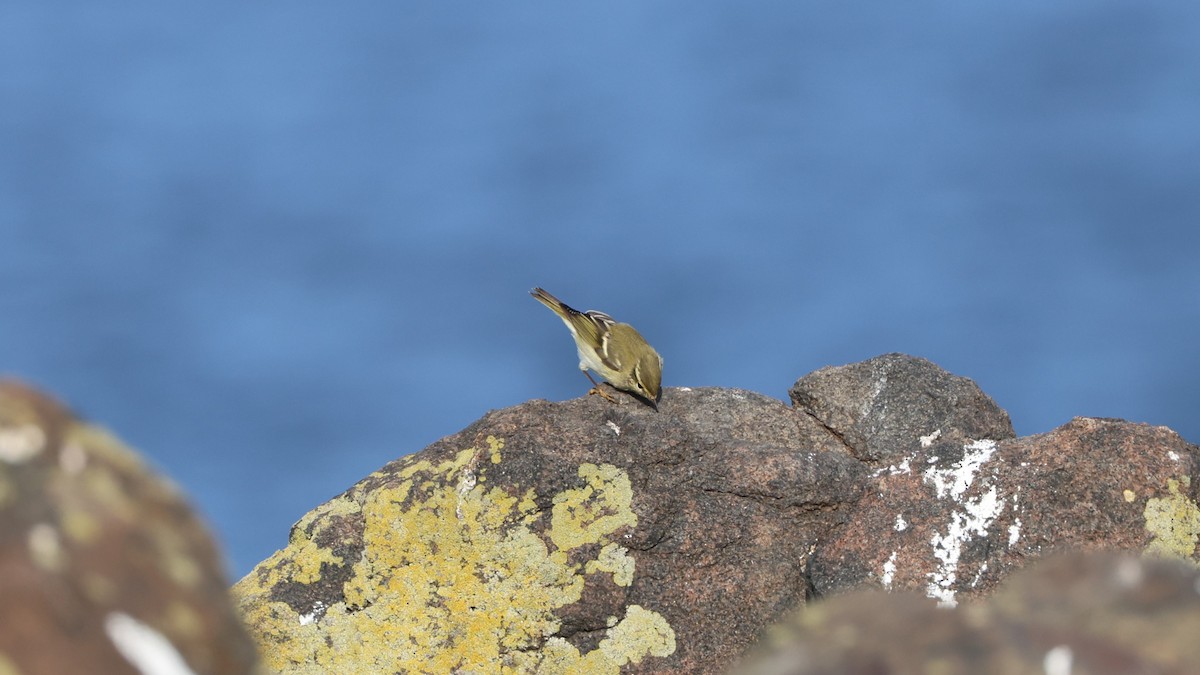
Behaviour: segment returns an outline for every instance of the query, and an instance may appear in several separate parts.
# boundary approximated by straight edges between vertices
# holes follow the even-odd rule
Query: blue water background
[[[808,371],[896,351],[922,356],[975,381],[1010,413],[1019,434],[1043,433],[1078,415],[1118,417],[1170,427],[1200,442],[1200,4],[1158,1],[830,3],[807,2],[405,3],[55,3],[9,0],[0,11],[0,370],[44,387],[128,441],[179,482],[214,525],[238,577],[283,545],[294,520],[380,466],[456,431],[495,408],[582,395],[587,387],[564,326],[526,294],[532,285],[635,324],[664,355],[666,385],[743,387],[778,397]]]

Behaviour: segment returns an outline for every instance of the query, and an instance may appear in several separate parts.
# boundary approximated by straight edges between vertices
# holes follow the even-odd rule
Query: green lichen
[[[595,649],[585,654],[555,635],[561,625],[554,610],[580,600],[587,572],[610,572],[617,583],[630,584],[635,566],[624,550],[609,541],[616,531],[636,524],[629,477],[615,466],[583,464],[577,471],[583,484],[555,495],[546,538],[538,534],[547,515],[539,510],[533,490],[517,495],[483,484],[485,467],[501,462],[502,439],[489,438],[486,449],[467,448],[442,463],[415,460],[360,497],[366,547],[343,588],[344,601],[303,616],[283,603],[269,601],[270,587],[283,580],[308,579],[330,555],[305,535],[261,565],[271,572],[246,576],[234,589],[268,666],[278,673],[377,672],[436,673],[617,673],[621,665],[675,652],[674,632],[661,615],[633,604]],[[569,552],[587,544],[599,544],[597,560],[572,561]]]
[[[1193,558],[1200,535],[1200,509],[1194,501],[1180,491],[1180,484],[1185,489],[1190,488],[1190,476],[1181,476],[1179,480],[1168,479],[1169,496],[1148,499],[1143,512],[1146,530],[1154,536],[1145,550],[1146,554],[1175,557]]]

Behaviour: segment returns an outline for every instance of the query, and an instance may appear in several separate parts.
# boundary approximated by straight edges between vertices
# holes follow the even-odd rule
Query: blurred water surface
[[[581,308],[598,308],[636,325],[666,358],[666,385],[745,387],[783,398],[792,381],[811,370],[895,351],[916,354],[975,380],[1011,414],[1019,434],[1045,432],[1076,415],[1111,416],[1169,426],[1200,442],[1200,270],[1200,6],[1162,1],[971,4],[623,2],[592,6],[360,2],[332,6],[43,3],[17,0],[0,6],[0,370],[47,388],[139,448],[181,483],[217,528],[238,577],[285,543],[290,523],[383,464],[460,429],[492,408],[584,394],[569,335],[526,291],[539,284]]]

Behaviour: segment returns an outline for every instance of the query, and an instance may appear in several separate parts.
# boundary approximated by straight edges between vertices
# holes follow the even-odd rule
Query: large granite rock
[[[762,630],[810,594],[802,562],[822,533],[835,529],[858,497],[867,470],[845,452],[819,450],[825,432],[796,417],[779,401],[746,391],[675,389],[662,402],[659,413],[630,399],[618,406],[596,397],[559,403],[539,401],[496,412],[422,452],[387,465],[339,497],[310,513],[293,528],[290,545],[257,567],[235,589],[269,666],[286,673],[467,672],[543,672],[696,671],[735,660]]]
[[[0,382],[0,673],[60,675],[67,673],[144,674],[234,674],[255,672],[255,648],[232,607],[218,553],[208,532],[173,484],[149,471],[135,454],[102,430],[79,421],[55,401],[12,381]]]
[[[234,593],[269,666],[282,673],[725,672],[778,620],[815,598],[866,588],[909,590],[947,605],[988,594],[1006,575],[1058,547],[1152,551],[1194,559],[1198,531],[1194,490],[1197,449],[1166,429],[1109,420],[1078,420],[1047,435],[1015,439],[1007,415],[971,383],[918,358],[891,354],[851,366],[824,369],[801,379],[791,391],[795,408],[749,391],[669,388],[657,412],[630,399],[617,406],[595,397],[558,403],[537,401],[489,414],[465,430],[385,467],[299,521],[288,545],[238,583]]]
[[[900,463],[923,445],[923,437],[935,431],[944,439],[1007,439],[1015,436],[1008,414],[997,405],[971,380],[948,373],[927,360],[900,354],[889,354],[846,366],[822,368],[798,380],[788,393],[797,411],[816,420],[843,444],[843,448],[867,464]]]
[[[1169,429],[1106,419],[1077,418],[1050,433],[1008,440],[947,441],[931,429],[924,446],[913,450],[897,463],[876,468],[850,522],[822,542],[811,559],[809,570],[814,585],[822,595],[868,586],[920,591],[948,605],[988,592],[1011,572],[1055,550],[1141,550],[1195,559],[1200,523],[1193,478],[1197,469],[1197,449]]]

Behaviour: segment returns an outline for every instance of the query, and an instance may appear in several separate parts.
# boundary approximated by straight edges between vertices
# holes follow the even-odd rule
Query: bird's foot
[[[587,393],[590,395],[596,394],[610,402],[616,404],[620,404],[620,401],[604,391],[601,387],[601,385],[596,385]]]

